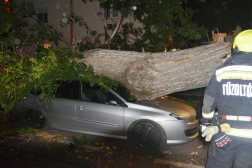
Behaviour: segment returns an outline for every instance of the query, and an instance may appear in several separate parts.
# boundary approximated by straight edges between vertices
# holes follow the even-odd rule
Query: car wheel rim
[[[43,117],[41,113],[37,111],[36,111],[32,110],[34,111],[29,111],[27,115],[27,118],[28,124],[35,128],[39,128],[43,123]]]
[[[153,124],[147,123],[140,123],[142,124],[138,124],[134,129],[134,134],[133,132],[134,137],[134,141],[141,147],[146,148],[150,148],[148,149],[154,148],[159,144],[160,140],[160,134],[158,128],[156,128]]]

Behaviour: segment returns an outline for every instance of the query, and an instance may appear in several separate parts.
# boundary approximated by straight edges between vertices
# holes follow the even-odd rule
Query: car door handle
[[[85,110],[87,109],[83,106],[79,106],[79,109],[81,110]]]

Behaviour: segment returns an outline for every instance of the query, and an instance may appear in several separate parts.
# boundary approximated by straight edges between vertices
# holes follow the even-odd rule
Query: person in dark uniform
[[[252,168],[252,29],[243,31],[236,36],[233,43],[233,51],[234,55],[231,57],[221,66],[215,71],[205,91],[202,110],[202,117],[201,121],[203,124],[212,123],[216,116],[219,116],[218,124],[206,127],[203,131],[202,135],[206,141],[211,141],[211,143],[208,152],[208,158],[206,168]]]

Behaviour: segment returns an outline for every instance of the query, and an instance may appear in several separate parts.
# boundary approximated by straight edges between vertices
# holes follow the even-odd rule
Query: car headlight
[[[188,122],[192,122],[196,119],[195,118],[191,113],[184,111],[183,112],[179,112],[168,114],[171,116],[179,120],[186,120]]]
[[[183,120],[184,118],[182,116],[174,114],[175,113],[173,113],[169,114],[169,115],[179,120]]]

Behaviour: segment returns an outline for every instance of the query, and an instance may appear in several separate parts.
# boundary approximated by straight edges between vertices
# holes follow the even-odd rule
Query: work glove
[[[225,132],[226,133],[231,131],[231,128],[229,124],[228,123],[224,123],[220,125],[221,130],[218,132]]]
[[[205,141],[209,142],[212,138],[214,134],[218,133],[219,131],[218,126],[210,126],[208,127],[203,130],[202,137],[205,137]]]
[[[207,142],[211,140],[214,134],[218,133],[219,132],[230,132],[231,130],[231,128],[229,124],[225,123],[223,124],[222,124],[218,126],[210,126],[203,130],[202,137],[205,137],[205,141],[207,141]],[[219,129],[220,127],[220,131]]]

